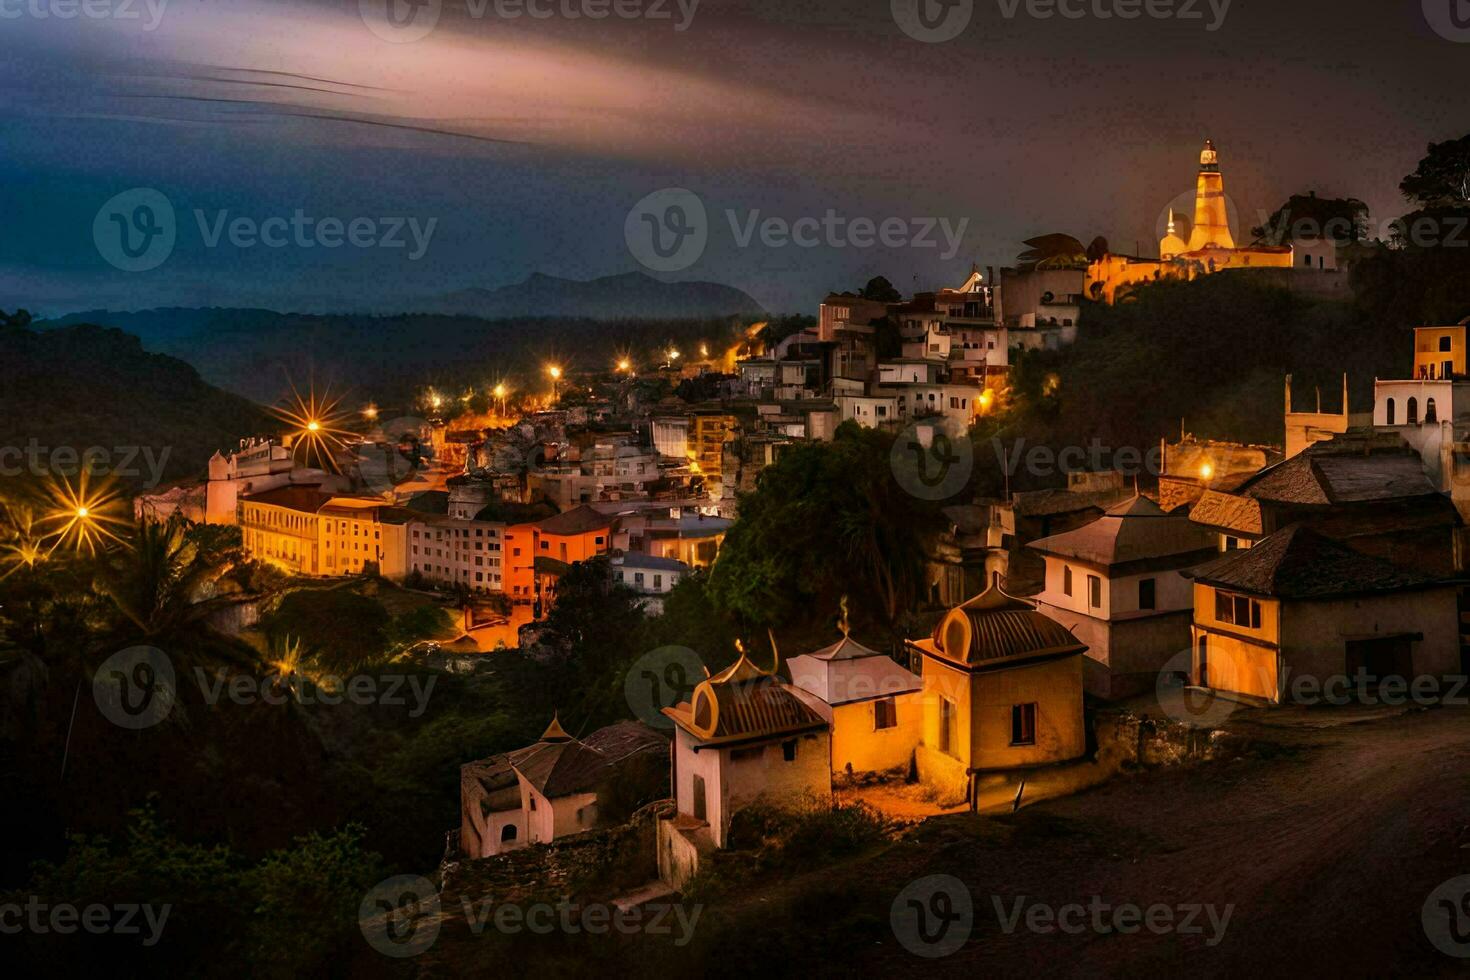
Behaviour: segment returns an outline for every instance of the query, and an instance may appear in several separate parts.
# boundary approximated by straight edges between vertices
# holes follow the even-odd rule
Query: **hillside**
[[[1014,357],[1011,410],[977,429],[976,468],[982,494],[1003,493],[1002,464],[994,451],[993,437],[1000,437],[1006,454],[1043,445],[1057,452],[1069,447],[1148,451],[1186,431],[1202,438],[1281,445],[1284,440],[1284,383],[1291,374],[1296,409],[1313,409],[1320,387],[1323,411],[1340,411],[1343,373],[1349,376],[1349,405],[1354,414],[1372,410],[1374,379],[1407,376],[1414,344],[1405,306],[1394,320],[1359,296],[1350,302],[1316,302],[1243,275],[1223,274],[1190,282],[1164,281],[1138,290],[1131,299],[1115,306],[1085,305],[1076,344],[1060,351],[1026,353]],[[1056,486],[1065,482],[1058,467],[1032,473],[1021,455],[1011,474],[1011,490]]]
[[[426,312],[467,315],[488,319],[523,317],[561,317],[607,319],[635,318],[676,319],[762,314],[760,306],[751,296],[736,288],[712,282],[665,282],[637,272],[583,281],[572,280],[536,273],[519,283],[494,289],[471,288],[445,294],[414,308]]]
[[[672,342],[689,346],[704,340],[717,347],[733,329],[733,317],[663,320],[644,318],[615,321],[547,317],[495,320],[446,314],[358,315],[312,315],[237,308],[167,308],[131,312],[89,311],[42,323],[46,327],[97,321],[140,337],[146,349],[186,359],[209,383],[269,405],[290,394],[289,377],[304,386],[310,378],[361,401],[375,400],[382,404],[404,403],[423,385],[484,385],[491,379],[540,380],[543,360],[554,358],[574,370],[608,368],[621,351],[646,352]]]
[[[7,327],[0,330],[0,363],[4,363],[4,383],[0,385],[0,447],[70,447],[80,453],[93,446],[105,448],[118,468],[132,455],[136,477],[120,476],[134,487],[150,481],[150,459],[161,465],[164,482],[201,471],[211,454],[261,430],[268,418],[259,405],[206,384],[193,367],[175,358],[145,351],[139,339],[116,329],[84,324],[44,331]]]

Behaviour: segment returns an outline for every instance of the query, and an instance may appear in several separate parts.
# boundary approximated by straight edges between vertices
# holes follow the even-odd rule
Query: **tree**
[[[1421,209],[1470,207],[1470,134],[1455,140],[1429,144],[1427,153],[1414,172],[1403,179],[1399,187],[1406,199],[1419,205]]]
[[[1358,243],[1367,237],[1369,211],[1366,203],[1354,198],[1322,198],[1312,192],[1306,195],[1294,195],[1266,220],[1263,225],[1252,229],[1258,244],[1270,246],[1288,245],[1298,241],[1319,238],[1330,239],[1339,246]]]
[[[139,521],[122,546],[108,555],[98,572],[93,587],[108,599],[123,620],[120,631],[154,643],[184,640],[190,632],[197,639],[208,616],[243,600],[239,590],[225,582],[239,553],[215,551],[206,554],[183,520],[176,518],[163,522]],[[239,538],[237,528],[233,535],[209,531],[203,537],[217,545]]]
[[[750,627],[783,626],[827,619],[842,594],[852,594],[856,612],[890,629],[918,601],[924,564],[923,536],[938,525],[937,504],[915,498],[898,485],[889,462],[894,436],[845,422],[832,442],[795,445],[762,472],[755,492],[740,497],[741,518],[727,536],[708,583],[716,603]]]
[[[879,302],[892,303],[900,302],[903,297],[897,288],[886,278],[882,276],[878,276],[869,280],[859,294],[862,298]]]
[[[300,642],[309,657],[325,669],[337,673],[347,673],[370,666],[384,655],[389,645],[391,619],[385,607],[378,601],[344,588],[329,589],[302,589],[290,593],[283,598],[279,606],[263,623],[264,630],[273,642],[284,642],[289,638]]]

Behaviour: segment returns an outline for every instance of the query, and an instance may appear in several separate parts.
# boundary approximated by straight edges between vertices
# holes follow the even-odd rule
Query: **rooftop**
[[[585,504],[567,511],[541,520],[538,526],[543,533],[554,535],[572,535],[581,534],[610,527],[616,520],[615,516],[605,514]]]
[[[254,494],[243,496],[243,501],[280,507],[304,513],[314,514],[332,499],[332,495],[321,491],[319,485],[313,484],[284,486]]]
[[[1110,508],[1097,520],[1076,530],[1030,542],[1030,547],[1047,554],[1073,558],[1103,566],[1173,556],[1186,555],[1213,548],[1214,541],[1210,533],[1190,520],[1188,514],[1182,511],[1167,513],[1149,498],[1138,495]]]
[[[1192,571],[1189,576],[1204,584],[1269,597],[1285,599],[1320,599],[1415,589],[1441,584],[1441,580],[1350,549],[1302,525],[1296,523],[1266,537],[1248,550],[1233,551]]]
[[[981,667],[1003,662],[1017,662],[1083,653],[1087,648],[1066,627],[1036,611],[1031,603],[1005,593],[996,585],[954,609],[940,621],[927,645],[919,644],[921,650],[963,667]]]

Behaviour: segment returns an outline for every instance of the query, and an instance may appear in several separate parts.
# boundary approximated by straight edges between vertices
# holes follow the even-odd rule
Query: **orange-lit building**
[[[1294,268],[1293,247],[1256,245],[1237,247],[1230,225],[1229,209],[1217,149],[1208,139],[1200,157],[1193,222],[1187,243],[1179,233],[1177,217],[1171,209],[1166,234],[1161,240],[1158,259],[1109,253],[1097,258],[1088,268],[1085,288],[1088,298],[1111,304],[1132,287],[1165,278],[1189,280],[1229,269],[1262,268]]]

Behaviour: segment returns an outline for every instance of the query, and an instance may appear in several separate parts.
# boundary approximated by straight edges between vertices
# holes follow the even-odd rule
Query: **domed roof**
[[[996,585],[955,609],[941,620],[932,635],[936,652],[945,659],[963,666],[977,666],[995,661],[1082,652],[1087,649],[1067,628],[1037,612],[1030,602],[1006,594]]]

